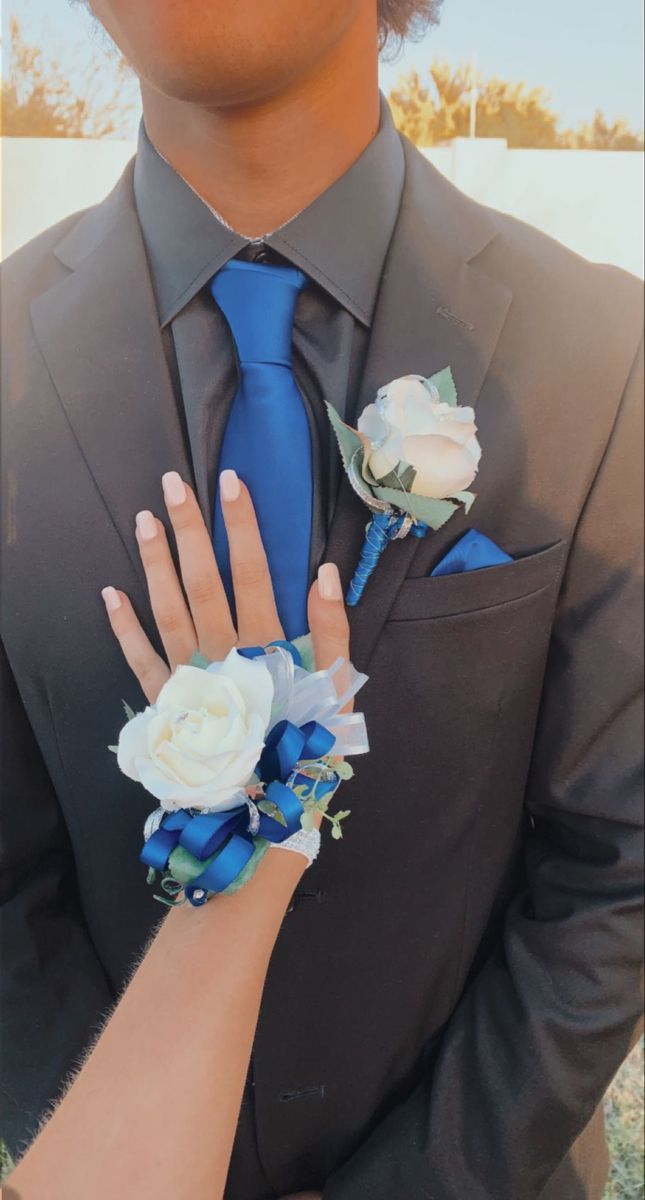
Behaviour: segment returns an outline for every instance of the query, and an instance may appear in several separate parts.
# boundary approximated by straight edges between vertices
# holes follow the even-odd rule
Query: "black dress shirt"
[[[208,439],[210,515],[212,519],[222,426],[222,405],[227,413],[239,383],[239,363],[231,332],[208,287],[209,280],[233,256],[258,261],[288,262],[305,272],[310,282],[298,298],[293,330],[293,369],[307,408],[313,447],[314,507],[310,568],[312,578],[319,564],[336,498],[341,468],[325,408],[326,400],[350,420],[362,372],[385,258],[398,214],[404,179],[404,159],[402,146],[383,95],[378,132],[358,158],[324,193],[275,231],[256,239],[234,232],[154,148],[141,121],[134,176],[135,199],[147,253],[168,366],[188,442],[194,447],[194,439]]]

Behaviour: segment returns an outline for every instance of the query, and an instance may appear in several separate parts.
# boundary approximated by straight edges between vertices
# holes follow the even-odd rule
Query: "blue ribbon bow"
[[[256,771],[265,784],[264,799],[274,805],[281,818],[260,811],[255,835],[249,831],[249,810],[246,806],[215,813],[183,809],[167,813],[158,828],[145,843],[140,854],[141,861],[156,871],[164,872],[169,869],[169,857],[179,845],[205,864],[204,870],[184,888],[186,896],[194,906],[205,902],[208,893],[221,893],[235,880],[246,866],[255,851],[255,836],[277,844],[284,841],[300,828],[304,809],[302,800],[295,794],[294,787],[305,787],[305,798],[315,790],[319,798],[337,787],[338,779],[316,781],[294,770],[299,762],[321,759],[331,751],[335,741],[334,735],[316,721],[307,722],[301,727],[283,719],[269,733]]]

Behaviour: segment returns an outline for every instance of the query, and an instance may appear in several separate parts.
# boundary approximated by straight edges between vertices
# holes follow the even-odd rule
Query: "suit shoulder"
[[[423,187],[416,189],[416,196],[423,195],[429,221],[436,220],[437,207],[455,245],[462,245],[465,231],[475,228],[485,232],[481,238],[483,248],[476,258],[477,265],[491,272],[513,292],[514,300],[526,301],[526,307],[551,320],[566,318],[571,322],[577,318],[591,329],[605,324],[605,337],[620,318],[633,329],[635,322],[642,332],[643,284],[638,277],[619,267],[609,264],[592,262],[530,223],[471,198],[448,179],[415,147],[405,139],[408,164],[414,176],[423,175]]]
[[[56,247],[84,216],[99,206],[91,208],[80,209],[47,228],[9,255],[0,265],[0,269],[3,286],[19,287],[21,283],[26,287],[29,281],[37,279],[50,259]]]
[[[498,238],[483,255],[495,260],[495,274],[503,271],[513,292],[513,302],[517,315],[515,330],[521,324],[522,338],[533,344],[537,336],[560,366],[563,379],[570,378],[572,388],[576,380],[587,373],[608,381],[607,393],[619,400],[628,382],[643,341],[644,321],[644,296],[642,280],[618,266],[590,261],[537,228],[507,214],[489,210],[498,230]]]
[[[572,293],[583,302],[583,307],[601,304],[608,316],[618,308],[632,305],[642,309],[643,295],[643,283],[637,276],[618,266],[589,260],[555,238],[527,222],[498,210],[487,208],[496,225],[507,253],[512,253],[516,271],[521,273],[525,288],[548,283],[552,293],[554,283],[564,289],[563,299]]]
[[[118,219],[125,205],[132,204],[132,176],[134,159],[131,159],[109,193],[99,203],[76,211],[46,229],[10,255],[0,266],[3,297],[10,298],[9,308],[21,311],[34,297],[61,278],[61,273],[75,267],[85,254],[98,244]]]

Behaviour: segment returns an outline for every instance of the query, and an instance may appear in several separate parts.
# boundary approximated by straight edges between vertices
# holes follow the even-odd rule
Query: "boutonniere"
[[[477,496],[466,490],[475,479],[481,454],[473,408],[459,405],[455,384],[449,367],[428,378],[418,375],[402,376],[379,389],[376,400],[363,410],[356,430],[344,423],[331,405],[327,406],[350,484],[373,514],[366,528],[365,542],[347,596],[347,604],[355,607],[388,542],[411,534],[420,537],[443,526],[460,507],[468,512]]]

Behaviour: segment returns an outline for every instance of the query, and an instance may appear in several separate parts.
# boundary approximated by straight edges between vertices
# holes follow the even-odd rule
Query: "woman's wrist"
[[[275,900],[276,910],[282,905],[286,911],[295,888],[299,883],[308,865],[307,859],[301,854],[292,853],[276,854],[266,853],[254,873],[244,887],[230,895],[222,894],[212,897],[209,903],[202,906],[198,910],[186,905],[177,905],[173,911],[178,915],[183,914],[189,924],[191,916],[200,911],[207,916],[209,912],[214,913],[224,904],[237,906],[243,903],[245,893],[248,898],[261,898],[263,905]]]

